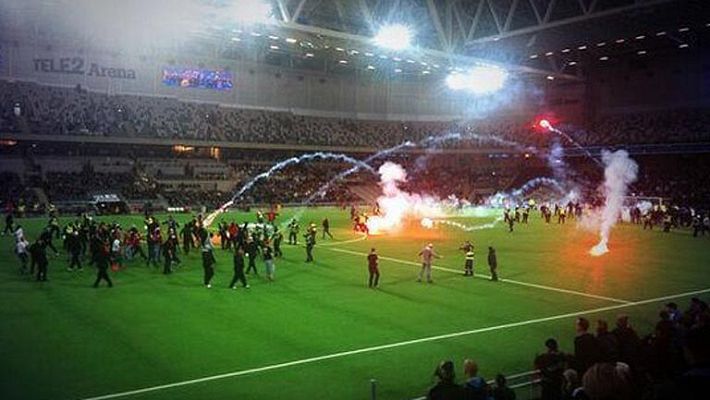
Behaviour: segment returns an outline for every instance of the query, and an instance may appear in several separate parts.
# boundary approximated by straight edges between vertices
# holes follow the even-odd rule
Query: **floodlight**
[[[272,6],[262,0],[240,0],[235,18],[238,23],[245,24],[249,24],[266,23],[272,18]]]
[[[400,24],[393,24],[391,25],[387,25],[382,27],[373,39],[374,43],[381,47],[396,50],[404,50],[410,46],[412,37],[412,32],[408,26]]]

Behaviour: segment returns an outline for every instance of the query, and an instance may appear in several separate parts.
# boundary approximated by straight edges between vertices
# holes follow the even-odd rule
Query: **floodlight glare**
[[[262,0],[240,0],[235,17],[237,22],[243,24],[250,24],[265,23],[269,21],[272,15],[272,8],[270,4],[265,2]]]
[[[396,50],[404,50],[410,46],[412,37],[412,33],[409,27],[401,24],[394,24],[388,25],[382,27],[374,38],[373,40],[375,44],[381,47]]]
[[[489,94],[500,90],[504,85],[509,74],[504,70],[500,68],[492,66],[476,66],[463,73],[452,73],[447,76],[446,81],[447,86],[453,90],[465,90],[473,93],[477,95]]]

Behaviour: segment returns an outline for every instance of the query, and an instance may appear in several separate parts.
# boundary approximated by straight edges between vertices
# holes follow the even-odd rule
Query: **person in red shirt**
[[[232,246],[236,249],[238,244],[237,243],[237,238],[239,231],[239,229],[237,225],[234,221],[232,221],[228,228],[229,238],[230,241]],[[228,245],[227,248],[230,248],[230,245]]]
[[[378,288],[379,279],[380,275],[378,265],[378,256],[375,248],[372,248],[367,258],[368,262],[369,280],[369,288]]]

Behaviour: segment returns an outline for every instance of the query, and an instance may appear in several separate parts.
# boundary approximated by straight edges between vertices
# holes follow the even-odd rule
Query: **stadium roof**
[[[279,65],[341,73],[374,69],[379,73],[426,76],[466,67],[474,63],[495,63],[523,75],[577,79],[584,77],[579,51],[595,49],[595,60],[614,54],[644,54],[658,47],[675,47],[695,44],[710,31],[710,8],[705,0],[248,0],[167,0],[143,1],[134,0],[93,2],[89,0],[11,0],[2,4],[2,13],[11,21],[23,21],[33,34],[47,30],[46,37],[56,37],[56,32],[47,25],[62,25],[64,30],[86,30],[77,36],[92,44],[98,37],[88,29],[105,30],[111,24],[128,27],[126,35],[136,35],[145,28],[145,35],[132,42],[147,45],[152,39],[179,45],[197,53],[214,54],[227,59],[244,59]],[[379,49],[371,42],[379,27],[390,23],[410,25],[415,33],[413,47],[397,52]],[[236,20],[245,13],[244,4],[262,1],[271,9],[270,21],[261,24],[246,26]],[[108,12],[110,18],[102,23],[99,14]],[[145,18],[150,18],[152,24],[145,24]]]

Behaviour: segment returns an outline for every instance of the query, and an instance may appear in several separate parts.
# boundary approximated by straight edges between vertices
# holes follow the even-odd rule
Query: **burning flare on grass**
[[[619,150],[615,152],[602,151],[602,160],[605,166],[605,172],[604,193],[606,198],[604,207],[601,213],[600,238],[599,243],[590,249],[589,253],[593,256],[599,256],[609,252],[608,244],[611,228],[614,226],[621,215],[624,199],[629,185],[637,180],[638,167],[637,163],[629,157],[629,154],[623,150]]]
[[[405,192],[399,188],[399,184],[407,181],[407,174],[403,167],[395,163],[386,162],[379,168],[380,182],[383,193],[378,199],[380,214],[370,217],[367,222],[368,229],[371,234],[376,234],[386,232],[395,232],[399,230],[407,219],[415,219],[420,220],[424,217],[439,217],[444,215],[439,198]]]

